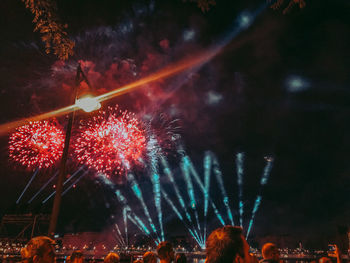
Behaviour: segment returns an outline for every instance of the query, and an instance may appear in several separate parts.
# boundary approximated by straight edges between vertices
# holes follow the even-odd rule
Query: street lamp
[[[87,112],[90,112],[99,109],[101,106],[100,102],[94,97],[90,95],[87,95],[77,100],[77,90],[81,82],[85,81],[90,89],[92,89],[90,84],[87,78],[81,68],[80,62],[77,68],[76,81],[73,93],[74,97],[73,101],[75,106],[73,110],[69,115],[65,138],[64,147],[62,155],[56,187],[56,193],[53,205],[50,221],[48,233],[49,236],[54,236],[56,228],[59,212],[61,200],[63,187],[63,183],[66,173],[66,165],[68,157],[68,153],[70,140],[72,127],[74,120],[75,113],[75,109],[78,108],[82,109]]]
[[[97,98],[90,95],[87,95],[81,98],[77,99],[75,105],[80,108],[86,112],[91,112],[100,108],[101,106],[101,105]]]

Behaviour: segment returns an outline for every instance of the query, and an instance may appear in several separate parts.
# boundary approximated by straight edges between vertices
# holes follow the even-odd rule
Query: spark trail
[[[205,193],[206,191],[205,187],[198,174],[195,168],[191,162],[188,156],[184,156],[183,158],[185,158],[188,166],[187,168],[190,175],[191,173],[199,186],[202,192]],[[218,219],[223,226],[225,225],[225,223],[215,204],[209,196],[209,202],[211,205]]]
[[[255,216],[256,213],[260,205],[262,198],[260,195],[258,195],[256,200],[255,201],[254,206],[252,211],[252,215],[250,220],[249,225],[246,236],[246,240],[247,239],[250,233],[251,229],[252,228]]]
[[[165,190],[161,188],[161,192],[164,198],[168,203],[173,210],[174,212],[181,221],[185,226],[189,232],[195,240],[199,245],[202,245],[203,243],[200,239],[200,237],[192,231],[190,227],[188,226],[184,220],[184,219],[179,211],[171,200],[168,195],[165,191]]]
[[[203,168],[204,166],[204,176],[205,192],[203,193],[204,195],[204,231],[203,236],[204,240],[206,239],[207,225],[207,220],[208,206],[209,198],[210,180],[210,173],[212,162],[211,163],[211,158],[209,154],[205,154]]]
[[[218,161],[210,151],[206,152],[203,160],[204,172],[204,184],[201,180],[196,170],[188,156],[184,156],[181,165],[187,186],[191,202],[191,206],[193,207],[194,191],[191,176],[192,175],[199,186],[203,194],[204,198],[204,218],[203,239],[202,239],[205,244],[206,236],[206,223],[209,203],[210,203],[217,217],[222,225],[225,225],[223,218],[216,207],[216,206],[210,197],[209,191],[210,189],[210,183],[211,171],[213,170],[221,191],[224,205],[225,205],[228,217],[230,220],[232,225],[234,225],[233,218],[231,210],[229,206],[229,202],[227,194],[225,189],[223,180]]]
[[[274,160],[273,157],[265,157],[266,163],[260,182],[260,190],[255,202],[253,209],[251,218],[249,224],[249,225],[246,236],[247,239],[249,235],[253,224],[256,213],[261,203],[262,197],[262,193],[263,185],[264,187],[267,183],[270,175]]]
[[[124,206],[124,209],[126,209],[126,214],[129,220],[130,219],[142,232],[151,237],[151,233],[142,221],[132,210],[128,204],[127,200],[122,194],[120,191],[121,190],[116,190],[115,193],[119,202]]]
[[[74,175],[71,175],[68,179],[67,178],[63,184],[63,186],[65,185],[71,180],[82,170],[84,166],[81,166],[77,171],[72,174]],[[55,195],[56,191],[56,190],[52,192],[47,198],[42,201],[42,204],[46,203],[51,197]]]
[[[153,149],[156,148],[160,148],[158,145],[157,141],[153,135],[151,135],[149,139],[147,147],[149,159],[150,159],[151,175],[151,180],[153,187],[154,201],[157,212],[159,225],[160,225],[161,236],[161,240],[163,241],[165,240],[164,236],[163,223],[163,218],[161,206],[161,197],[160,184],[160,180],[158,168],[158,158],[156,154],[154,153]]]
[[[124,208],[123,211],[123,215],[125,234],[126,246],[128,246],[128,226],[127,222],[128,224],[127,219],[128,219],[127,216],[128,211]]]
[[[196,202],[193,184],[192,185],[192,180],[190,174],[189,167],[192,165],[188,157],[186,155],[182,160],[181,167],[185,180],[187,186],[187,190],[190,200],[190,205],[193,211],[194,212],[198,230],[201,231],[198,215]]]
[[[151,233],[146,226],[142,221],[133,211],[129,205],[127,200],[118,188],[116,191],[115,189],[115,194],[119,202],[123,207],[123,215],[125,231],[126,241],[127,245],[128,243],[128,225],[127,223],[128,219],[143,233],[148,236],[157,244],[158,244],[160,239],[156,240],[152,237]],[[99,178],[108,186],[113,189],[114,184],[103,174],[99,173]]]
[[[153,231],[153,232],[157,237],[157,238],[159,242],[159,237],[155,226],[151,217],[148,209],[143,197],[142,192],[135,178],[132,173],[129,173],[128,175],[128,179],[131,184],[131,187],[135,195],[138,199],[139,200],[150,225]]]
[[[184,200],[180,192],[177,184],[166,160],[164,156],[161,156],[161,161],[164,168],[164,173],[165,173],[172,184],[175,191],[175,193],[181,206],[185,213],[186,217],[191,224],[192,222],[192,220],[190,215],[187,210]]]
[[[119,227],[117,223],[115,223],[115,226],[119,235],[120,238],[119,238],[121,242],[122,245],[127,246],[127,244],[125,242]]]
[[[236,156],[237,177],[238,188],[239,194],[238,192],[239,200],[239,207],[240,223],[241,228],[243,225],[243,213],[244,209],[243,196],[243,174],[244,172],[243,167],[244,157],[244,153],[237,153]]]
[[[128,219],[142,231],[140,232],[142,232],[146,235],[152,238],[153,242],[154,241],[157,246],[159,243],[159,241],[154,239],[150,236],[150,234],[146,232],[145,227],[142,223],[142,221],[136,216],[135,218],[131,217],[133,216],[127,215]]]
[[[126,247],[125,243],[123,243],[123,242],[119,235],[118,234],[117,232],[114,236],[114,237],[119,245],[122,247]],[[114,234],[115,232],[115,230],[113,229]]]
[[[23,196],[25,192],[28,188],[36,176],[39,171],[39,169],[37,168],[30,179],[22,192],[16,202],[16,204],[18,204]]]
[[[222,175],[222,173],[220,169],[219,163],[217,159],[214,155],[213,153],[209,153],[211,157],[213,160],[213,170],[220,188],[222,195],[224,205],[225,205],[228,217],[231,223],[231,225],[235,225],[234,224],[232,213],[229,204],[229,200],[225,189],[223,180]]]
[[[34,194],[34,195],[28,202],[28,204],[32,202],[47,186],[49,183],[53,181],[56,176],[57,176],[59,171],[56,171],[52,177],[42,186],[36,194]]]
[[[175,180],[168,163],[166,159],[163,155],[164,154],[160,154],[160,160],[163,167],[163,171],[166,176],[167,176],[173,187],[176,195],[181,207],[185,214],[187,219],[192,226],[193,224],[191,223],[193,223],[190,215],[188,211],[183,198],[181,194],[178,186]],[[194,228],[190,231],[195,234],[199,241],[200,240],[201,240],[195,228],[193,227]]]

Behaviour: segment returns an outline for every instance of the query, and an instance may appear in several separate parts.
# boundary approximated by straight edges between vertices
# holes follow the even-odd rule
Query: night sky
[[[151,118],[161,137],[166,139],[168,129],[179,139],[164,150],[185,197],[186,187],[179,166],[180,157],[177,149],[181,144],[203,178],[203,158],[206,151],[214,152],[219,161],[235,221],[238,222],[238,194],[235,153],[245,152],[243,198],[245,206],[244,228],[247,228],[256,195],[261,191],[262,199],[251,233],[252,240],[260,240],[267,236],[285,236],[288,245],[295,246],[299,240],[308,247],[321,247],[335,239],[340,227],[348,226],[350,217],[349,191],[350,187],[350,89],[350,65],[349,2],[344,0],[324,1],[306,0],[306,8],[295,7],[287,14],[265,7],[263,1],[219,1],[204,13],[192,2],[178,0],[166,1],[76,1],[58,0],[58,14],[62,21],[68,24],[68,34],[76,44],[74,56],[64,63],[46,54],[38,32],[33,32],[32,15],[20,0],[2,0],[0,4],[1,15],[0,22],[1,39],[0,44],[0,124],[50,111],[69,104],[69,96],[78,60],[98,95],[143,77],[192,54],[222,43],[247,17],[251,22],[224,46],[217,55],[207,63],[162,80],[147,84],[132,92],[105,102],[103,106],[119,104],[121,108],[134,112],[140,120],[145,122]],[[126,192],[130,203],[140,215],[142,211],[124,180],[114,178],[115,188],[111,189],[102,183],[92,170],[63,199],[59,228],[61,232],[107,230],[113,222],[112,215],[122,224],[120,205],[112,190],[118,188]],[[0,157],[1,180],[0,214],[28,212],[50,212],[52,201],[42,205],[41,201],[51,192],[52,183],[32,205],[25,204],[57,168],[42,170],[17,206],[15,202],[33,173],[10,161],[8,157],[8,142],[9,134],[0,137]],[[170,208],[163,202],[165,231],[168,236],[186,232]],[[266,155],[275,158],[268,184],[261,189],[260,180],[265,164]],[[147,170],[138,167],[135,173],[144,192],[152,191]],[[225,216],[220,190],[212,174],[210,195]],[[209,230],[220,226],[211,210],[208,221]],[[72,160],[67,166],[71,175],[78,167]],[[162,177],[162,184],[171,193],[171,183]],[[195,185],[199,206],[203,205],[202,195]],[[77,113],[77,119],[87,118],[87,114]],[[64,125],[66,118],[60,117],[57,121]],[[153,207],[152,198],[147,198],[148,206]]]

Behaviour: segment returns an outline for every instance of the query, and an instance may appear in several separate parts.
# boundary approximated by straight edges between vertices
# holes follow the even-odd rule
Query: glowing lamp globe
[[[88,96],[85,96],[76,100],[76,106],[80,108],[86,112],[91,112],[100,108],[101,106],[101,105],[97,98],[90,95],[86,95]]]

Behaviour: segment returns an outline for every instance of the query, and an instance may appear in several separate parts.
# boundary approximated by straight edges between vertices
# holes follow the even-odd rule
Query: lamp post
[[[80,83],[84,80],[88,85],[91,91],[91,86],[83,71],[82,71],[80,63],[77,68],[76,80],[73,93],[74,104],[76,105],[71,113],[69,113],[67,126],[64,145],[61,161],[59,169],[59,175],[57,180],[56,189],[56,194],[54,200],[50,221],[48,233],[49,236],[54,236],[56,228],[60,207],[62,195],[63,186],[63,182],[66,174],[66,165],[68,157],[69,148],[71,133],[75,115],[75,110],[77,107],[82,109],[87,112],[90,112],[97,109],[101,107],[99,101],[95,98],[91,96],[87,96],[83,98],[77,100],[77,91]]]

